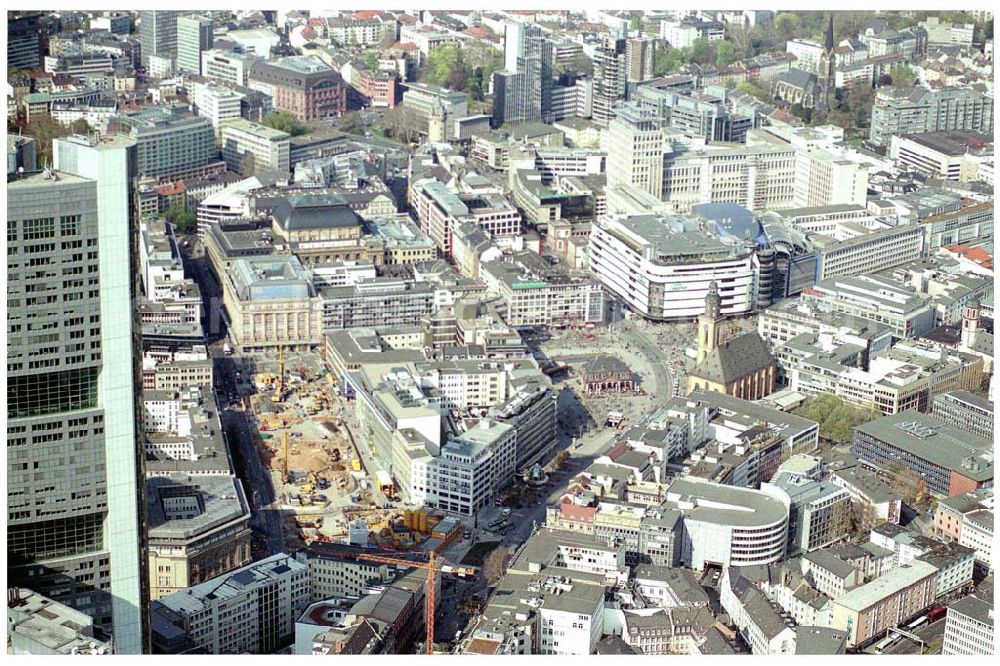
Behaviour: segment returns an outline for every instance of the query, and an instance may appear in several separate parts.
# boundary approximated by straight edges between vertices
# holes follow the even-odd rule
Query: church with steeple
[[[816,101],[816,107],[825,110],[831,109],[835,94],[836,86],[835,82],[836,62],[833,22],[833,12],[829,16],[824,42],[824,50],[819,61],[818,83],[821,89],[819,97]]]
[[[776,78],[772,85],[772,94],[777,101],[782,101],[792,105],[798,104],[805,108],[814,108],[826,111],[832,108],[835,100],[836,82],[836,44],[834,39],[833,12],[829,16],[824,35],[823,50],[819,57],[818,65],[814,73],[794,66]]]
[[[752,331],[725,340],[726,325],[722,310],[722,301],[717,283],[713,281],[709,286],[703,314],[698,317],[698,330],[697,367],[688,375],[687,392],[699,389],[715,391],[747,400],[756,400],[766,396],[774,391],[777,366],[776,362],[757,331]]]

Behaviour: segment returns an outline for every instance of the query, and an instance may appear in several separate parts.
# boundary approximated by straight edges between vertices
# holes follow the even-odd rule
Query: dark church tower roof
[[[828,25],[825,34],[825,41],[824,46],[827,51],[832,51],[835,45],[834,42],[833,15],[832,11],[829,16]]]

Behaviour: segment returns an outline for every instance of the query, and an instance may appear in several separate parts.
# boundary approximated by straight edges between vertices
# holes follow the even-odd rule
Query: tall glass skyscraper
[[[93,616],[97,625],[111,634],[116,653],[142,653],[148,644],[147,617],[148,590],[142,486],[141,405],[137,404],[140,338],[135,307],[135,233],[131,202],[135,170],[135,142],[127,137],[88,138],[75,137],[53,141],[54,171],[24,175],[8,183],[8,567],[10,583],[30,588]]]
[[[176,10],[139,10],[139,36],[143,61],[145,65],[150,55],[155,55],[168,58],[176,62],[177,54],[177,19],[181,12]]]
[[[201,74],[201,53],[212,48],[213,40],[213,28],[212,21],[205,17],[191,15],[193,16],[182,16],[176,19],[176,31],[177,55],[174,68],[179,72],[183,72],[197,74]]]
[[[545,37],[539,26],[510,23],[505,26],[505,67],[503,71],[494,73],[494,105],[493,114],[495,124],[518,124],[532,122],[552,122],[552,97],[554,57],[551,41]]]

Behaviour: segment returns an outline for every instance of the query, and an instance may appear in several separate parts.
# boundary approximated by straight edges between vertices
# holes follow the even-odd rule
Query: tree
[[[67,136],[72,133],[71,128],[57,122],[46,114],[32,114],[31,121],[24,126],[24,134],[31,136],[37,141],[37,162],[39,167],[52,166],[52,143],[53,139]]]
[[[593,62],[587,55],[581,52],[574,56],[571,67],[575,71],[581,72],[590,76],[593,72]]]
[[[345,114],[341,119],[341,123],[339,129],[344,132],[357,135],[364,135],[365,131],[360,121],[360,117],[358,111],[353,111]]]
[[[411,143],[417,134],[416,125],[414,119],[404,106],[399,105],[391,109],[386,110],[382,117],[383,126],[394,138],[405,143]]]
[[[889,487],[907,504],[913,506],[921,499],[924,491],[924,479],[913,470],[907,467],[900,460],[893,460],[882,465],[882,469],[888,476]]]
[[[292,136],[297,136],[308,133],[311,130],[309,126],[301,122],[289,113],[281,111],[276,111],[265,116],[263,124],[271,128],[288,133]]]
[[[715,49],[712,43],[705,38],[700,37],[694,40],[688,50],[690,60],[699,64],[706,64],[713,61]]]
[[[239,173],[242,177],[247,178],[253,176],[256,171],[256,159],[253,153],[247,151],[241,158],[239,166]]]
[[[848,501],[842,502],[835,506],[830,515],[830,529],[834,534],[851,537],[868,533],[879,521],[872,505],[852,498]]]
[[[570,457],[570,453],[565,450],[560,450],[556,455],[554,459],[554,469],[563,469],[569,461]]]
[[[197,223],[197,217],[194,211],[188,210],[184,204],[178,201],[174,201],[167,210],[164,215],[167,221],[174,225],[175,231],[180,234],[187,234],[191,233],[195,230]]]
[[[757,84],[751,81],[744,81],[736,86],[736,90],[750,95],[763,102],[768,103],[772,101],[771,95],[764,89]]]
[[[750,28],[743,26],[734,26],[726,29],[726,42],[731,45],[735,53],[735,59],[743,59],[751,56],[752,38],[753,32]]]
[[[491,551],[484,560],[483,565],[483,573],[488,586],[492,587],[503,577],[507,569],[507,559],[509,554],[507,547],[500,545]]]
[[[657,49],[654,58],[654,76],[661,76],[673,73],[679,70],[682,65],[688,60],[684,49],[671,48]]]
[[[371,71],[376,71],[378,68],[378,54],[374,51],[370,50],[365,53],[363,60],[367,69]]]
[[[786,40],[793,39],[801,34],[802,30],[802,22],[798,15],[788,12],[781,12],[775,19],[773,23],[776,30],[781,37]]]
[[[789,108],[789,112],[793,115],[801,119],[808,124],[811,119],[813,109],[804,107],[801,103],[795,103]]]
[[[737,54],[734,45],[728,41],[720,41],[715,48],[716,53],[715,62],[718,67],[724,67],[737,60]]]
[[[90,126],[88,122],[83,118],[79,118],[71,123],[70,127],[74,134],[86,134],[90,132]]]
[[[468,76],[462,50],[456,49],[455,63],[447,79],[447,86],[451,89],[457,91],[465,91],[468,83]]]
[[[427,82],[441,86],[446,84],[459,59],[459,47],[455,44],[445,44],[430,51],[426,59],[424,72],[422,78]]]
[[[891,68],[890,73],[890,77],[892,85],[898,87],[912,87],[916,82],[916,73],[909,67],[905,65],[899,65]]]
[[[859,425],[879,417],[880,413],[874,406],[867,408],[859,408],[845,402],[838,397],[831,394],[823,394],[808,401],[794,413],[819,423],[819,436],[840,443],[845,443],[851,440],[853,429]],[[793,105],[793,113],[795,108],[800,105]]]
[[[630,31],[642,31],[643,27],[643,18],[641,12],[633,12],[630,19]]]

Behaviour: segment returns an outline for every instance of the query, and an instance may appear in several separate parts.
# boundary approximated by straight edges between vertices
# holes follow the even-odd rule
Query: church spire
[[[832,51],[835,45],[834,42],[833,17],[833,12],[830,12],[828,24],[825,34],[825,41],[824,45],[827,52]]]
[[[723,329],[722,325],[721,300],[716,281],[711,281],[705,300],[705,310],[698,320],[698,347],[696,363],[700,364],[711,352],[719,346]]]

